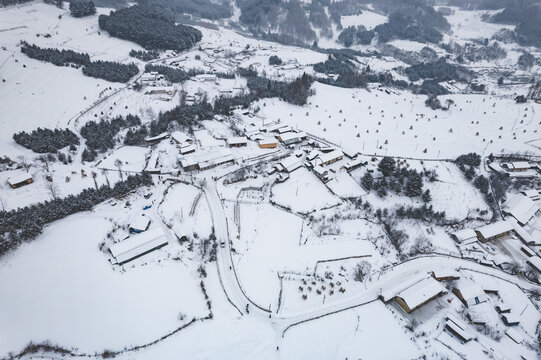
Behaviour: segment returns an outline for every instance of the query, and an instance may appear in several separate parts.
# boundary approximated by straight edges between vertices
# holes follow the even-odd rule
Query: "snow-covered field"
[[[494,72],[500,68],[525,78],[536,75],[540,67],[517,71],[516,61],[524,49],[516,44],[502,44],[508,55],[503,59],[465,64],[487,82],[486,94],[463,94],[468,84],[444,83],[453,94],[438,97],[447,110],[432,110],[425,105],[427,96],[370,83],[366,89],[346,89],[314,82],[306,106],[293,105],[276,98],[266,98],[218,119],[194,117],[193,128],[171,121],[166,132],[181,131],[192,145],[196,155],[227,148],[233,158],[208,170],[189,170],[181,167],[181,144],[171,137],[155,143],[124,146],[125,128],[116,135],[116,144],[91,162],[80,162],[86,140],[74,149],[60,149],[71,161],[38,161],[39,155],[15,143],[12,134],[37,128],[68,128],[77,134],[85,123],[134,113],[146,125],[177,105],[184,94],[212,102],[219,96],[245,94],[247,80],[239,76],[205,81],[198,77],[171,86],[177,93],[168,101],[121,84],[85,77],[79,68],[59,67],[29,58],[20,52],[20,40],[41,46],[87,52],[92,59],[136,63],[142,72],[146,63],[128,56],[131,49],[141,50],[137,44],[112,37],[98,28],[97,17],[111,10],[100,7],[96,15],[75,19],[67,11],[37,1],[0,9],[0,157],[7,156],[16,163],[0,158],[0,210],[7,211],[80,193],[84,189],[113,185],[130,175],[152,170],[154,183],[44,226],[43,233],[0,258],[0,358],[21,352],[28,343],[50,342],[86,358],[101,359],[113,350],[116,359],[445,359],[538,359],[540,276],[528,262],[540,254],[536,246],[525,247],[516,229],[491,242],[459,245],[449,234],[515,216],[500,212],[505,197],[529,189],[529,212],[540,204],[534,193],[541,189],[539,173],[541,106],[533,101],[517,105],[515,95],[528,93],[529,84],[495,85]],[[329,57],[318,49],[289,46],[249,37],[229,27],[210,28],[198,26],[204,37],[193,49],[179,54],[163,54],[157,62],[188,70],[229,73],[248,66],[274,80],[289,81],[305,73],[314,74],[313,65]],[[528,166],[531,179],[493,178],[485,196],[452,160],[470,151],[481,155],[481,164],[474,174],[490,177],[489,154],[527,153],[534,156]],[[431,200],[389,192],[383,197],[360,184],[368,172],[377,180],[384,176],[377,166],[383,156],[394,157],[402,168],[436,174],[434,182],[423,176],[422,191],[430,190]],[[149,230],[163,230],[167,246],[141,250],[142,256],[119,266],[109,249],[114,244],[136,236],[128,230],[141,215],[150,220]],[[443,40],[464,44],[514,26],[483,23],[483,11],[466,11],[451,6],[450,29]],[[257,134],[259,127],[275,122],[306,133],[307,138],[295,145],[278,144],[276,148],[261,148],[257,140],[248,140],[246,146],[229,148],[227,138],[243,135],[272,139],[274,133]],[[408,314],[395,299],[427,277],[443,291]],[[402,69],[409,65],[390,56],[357,57],[359,68],[370,66],[374,72],[391,72],[395,78],[407,80]],[[360,15],[341,16],[342,27],[363,25],[369,30],[388,20],[369,5]],[[393,211],[400,206],[420,208],[425,205],[446,215],[440,220],[395,217]],[[464,323],[473,340],[463,343],[445,328],[448,314]],[[474,286],[481,304],[463,305],[455,290]],[[506,326],[495,307],[506,305],[520,320],[517,326]],[[396,39],[389,45],[414,53],[428,44]],[[538,211],[523,228],[535,241],[541,221]],[[278,164],[294,154],[303,166],[289,173]],[[7,180],[28,173],[33,183],[13,189]],[[337,48],[338,31],[333,23],[333,38],[321,39],[319,46]],[[21,358],[71,358],[41,350]],[[319,161],[330,177],[325,183],[311,169]],[[458,279],[437,281],[431,278],[432,272],[455,274]],[[321,161],[332,149],[344,151],[344,158]],[[283,65],[269,65],[269,56],[280,55]],[[441,46],[431,45],[440,57],[446,53]],[[524,340],[511,341],[510,328]],[[378,51],[378,44],[354,48]],[[12,238],[0,237],[0,250]],[[357,160],[358,169],[346,171]]]

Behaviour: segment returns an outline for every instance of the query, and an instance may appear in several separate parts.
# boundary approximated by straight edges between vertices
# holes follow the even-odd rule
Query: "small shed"
[[[8,179],[7,181],[9,185],[12,189],[15,189],[32,183],[33,179],[31,175],[27,173],[20,173],[22,174],[15,175],[9,178]]]
[[[450,314],[448,314],[446,318],[445,329],[455,336],[463,342],[467,342],[473,339],[468,330],[468,326],[462,321],[461,321]]]
[[[149,137],[145,138],[145,141],[149,143],[157,143],[166,138],[169,136],[167,132],[164,132],[158,135],[153,137]]]
[[[129,231],[133,233],[140,233],[147,230],[150,225],[150,218],[144,214],[141,214],[137,216],[130,222]]]
[[[190,144],[186,143],[186,145],[180,147],[180,150],[179,150],[182,155],[188,154],[192,153],[196,151],[196,147],[195,144]]]
[[[508,337],[516,343],[521,345],[524,339],[522,335],[514,328],[509,328],[505,333]]]
[[[438,281],[451,281],[460,279],[460,274],[455,270],[448,271],[444,270],[434,270],[430,273],[434,279]]]

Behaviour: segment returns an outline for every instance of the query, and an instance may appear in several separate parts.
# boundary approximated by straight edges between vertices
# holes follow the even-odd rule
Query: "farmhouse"
[[[117,264],[123,264],[146,254],[152,251],[160,248],[168,244],[164,231],[161,227],[157,227],[139,234],[131,236],[123,241],[113,244],[109,249],[111,253],[117,261]]]
[[[451,238],[455,240],[456,242],[466,244],[471,243],[477,241],[477,235],[475,231],[471,229],[464,229],[458,231],[451,234]]]
[[[322,181],[325,183],[329,181],[330,179],[328,170],[327,170],[320,165],[319,165],[313,168],[313,170],[314,174]]]
[[[297,133],[291,132],[286,132],[288,133],[283,133],[279,135],[279,140],[285,145],[289,145],[301,142],[301,138],[300,137]]]
[[[395,300],[402,309],[408,313],[410,313],[446,292],[444,287],[433,278],[429,277],[420,281],[400,292],[395,298]]]
[[[344,155],[342,151],[338,150],[334,150],[330,152],[320,155],[319,159],[320,157],[323,166],[329,165],[333,163],[342,159]]]
[[[521,194],[513,194],[503,205],[502,212],[507,215],[513,216],[517,221],[520,225],[524,225],[528,223],[534,216],[539,210],[539,208],[530,198],[525,195]]]
[[[276,148],[278,143],[277,144],[277,140],[265,138],[266,139],[260,139],[258,143],[260,148],[265,149],[272,148]]]
[[[509,234],[513,232],[513,227],[511,223],[507,221],[503,220],[504,221],[498,221],[488,225],[483,226],[475,230],[478,238],[481,242],[485,242],[490,241],[495,239]]]
[[[232,137],[227,139],[227,143],[229,147],[240,147],[247,146],[248,142],[247,138],[243,136],[244,137]]]
[[[147,230],[150,225],[150,218],[146,216],[144,215],[146,214],[141,214],[137,216],[131,221],[129,228],[129,231],[133,233],[140,233]]]
[[[22,173],[15,176],[8,178],[8,183],[11,188],[14,189],[33,183],[33,179],[31,175],[26,173]]]

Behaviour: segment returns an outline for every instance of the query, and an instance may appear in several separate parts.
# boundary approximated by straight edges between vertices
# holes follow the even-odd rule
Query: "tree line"
[[[45,128],[38,128],[29,133],[22,131],[13,135],[13,138],[16,143],[37,153],[53,153],[67,146],[75,145],[79,145],[79,137],[69,129],[55,129],[53,130]]]
[[[0,211],[0,229],[2,229],[2,234],[0,234],[0,257],[15,249],[24,242],[29,242],[41,234],[43,227],[47,224],[78,212],[91,210],[96,205],[110,198],[124,195],[142,186],[149,186],[153,184],[151,176],[147,173],[128,176],[126,180],[117,183],[112,187],[105,185],[98,188],[89,188],[84,190],[78,194],[43,202],[15,210],[5,211]]]
[[[21,52],[34,59],[51,63],[57,66],[67,66],[82,67],[82,73],[86,76],[102,79],[113,82],[127,82],[140,71],[134,63],[125,64],[109,61],[90,61],[90,56],[86,53],[80,53],[70,50],[62,50],[51,48],[42,48],[35,45],[31,45],[22,41]]]
[[[71,1],[69,6],[70,12],[72,16],[78,18],[96,14],[96,9],[94,3],[91,1]]]
[[[170,50],[183,51],[192,48],[202,37],[201,32],[193,27],[182,25],[176,25],[174,17],[159,9],[154,7],[143,5],[137,5],[115,11],[111,11],[109,15],[99,15],[99,25],[100,29],[105,30],[112,36],[127,40],[133,41],[148,50]]]

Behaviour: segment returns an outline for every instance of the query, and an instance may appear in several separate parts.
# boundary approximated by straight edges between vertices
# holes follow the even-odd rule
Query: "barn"
[[[160,226],[141,233],[131,236],[124,240],[110,246],[109,250],[119,265],[126,263],[162,247],[168,244],[164,231]]]
[[[499,221],[483,226],[479,228],[475,229],[478,239],[482,242],[486,242],[508,235],[512,233],[514,229],[511,223],[507,221],[503,220],[504,221]]]

